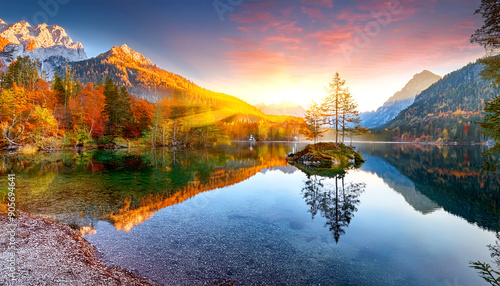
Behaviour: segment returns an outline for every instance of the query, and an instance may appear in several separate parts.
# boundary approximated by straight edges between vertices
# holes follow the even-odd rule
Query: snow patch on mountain
[[[12,24],[8,24],[0,19],[0,36],[9,42],[0,53],[0,57],[3,66],[7,66],[19,56],[29,56],[30,58],[39,60],[42,66],[42,70],[46,72],[49,79],[52,78],[55,68],[62,63],[85,60],[87,57],[83,46],[80,42],[75,42],[70,38],[62,27],[55,25],[48,26],[47,24],[42,24],[32,27],[27,21],[22,21]]]

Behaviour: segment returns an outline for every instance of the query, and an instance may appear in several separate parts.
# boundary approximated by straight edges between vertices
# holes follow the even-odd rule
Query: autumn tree
[[[484,20],[483,26],[475,31],[471,38],[471,42],[480,44],[491,54],[496,56],[483,59],[480,61],[486,65],[481,74],[484,79],[492,81],[493,86],[500,84],[500,59],[498,55],[500,47],[500,6],[497,0],[482,0],[480,7],[475,12],[475,14],[481,14]],[[491,139],[495,140],[495,146],[483,154],[491,157],[492,154],[500,152],[500,96],[496,95],[493,99],[486,103],[484,110],[486,114],[483,120],[480,124],[483,133],[488,135]],[[500,163],[490,160],[487,164],[487,169],[494,170]]]
[[[152,119],[151,142],[152,146],[156,146],[159,140],[164,147],[169,138],[172,125],[174,141],[177,137],[178,130],[176,125],[171,124],[169,119],[171,106],[171,101],[167,98],[163,98],[162,100],[156,103],[153,112]]]
[[[68,108],[73,117],[72,120],[74,126],[73,129],[78,133],[79,133],[81,138],[77,138],[79,142],[83,142],[86,139],[101,137],[103,135],[105,126],[104,111],[105,100],[104,91],[102,86],[95,87],[91,84],[87,83],[77,96],[71,97],[68,104]],[[87,135],[83,137],[81,137],[82,135]]]
[[[171,140],[173,145],[179,145],[182,137],[182,133],[185,129],[186,124],[185,119],[186,108],[179,102],[175,102],[169,106],[168,113],[168,118],[170,119],[170,123],[171,129],[170,127]]]
[[[46,108],[39,105],[35,105],[32,111],[30,111],[30,118],[28,118],[28,134],[27,134],[30,139],[30,143],[37,147],[44,148],[50,147],[50,139],[57,135],[58,129],[58,123],[50,110]]]
[[[24,88],[18,87],[16,83],[14,83],[12,89],[3,89],[0,95],[0,119],[3,138],[11,145],[20,145],[26,136],[25,134],[26,130],[26,124],[30,117],[30,112],[32,107],[29,95]]]
[[[0,125],[3,139],[10,145],[15,145],[32,144],[36,146],[44,147],[45,141],[57,134],[58,125],[50,110],[36,103],[37,92],[27,90],[23,87],[18,87],[15,82],[11,89],[3,89],[0,95]]]
[[[368,128],[364,127],[363,126],[359,124],[361,120],[360,121],[359,117],[355,119],[351,122],[354,124],[354,127],[349,129],[348,132],[350,139],[350,144],[352,147],[352,138],[355,136],[359,136],[368,133]]]
[[[134,137],[138,137],[151,127],[153,119],[154,109],[154,105],[151,103],[143,99],[138,99],[133,101],[132,106],[132,114],[133,122],[129,129],[129,134]]]
[[[342,99],[347,91],[347,89],[345,86],[345,81],[340,77],[339,73],[336,73],[333,78],[327,89],[328,94],[324,99],[321,107],[326,124],[334,128],[335,134],[335,143],[338,144],[339,140],[339,131],[342,124],[341,120],[342,108]]]
[[[309,106],[306,111],[305,118],[306,122],[302,132],[303,132],[307,139],[312,140],[317,144],[319,137],[322,137],[324,132],[326,132],[325,125],[324,117],[322,108],[315,102],[313,101]]]

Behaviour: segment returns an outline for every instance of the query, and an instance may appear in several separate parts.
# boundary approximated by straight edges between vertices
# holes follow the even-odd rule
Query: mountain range
[[[395,117],[404,109],[411,105],[414,101],[416,96],[436,82],[441,79],[441,76],[435,74],[429,71],[425,70],[420,73],[416,74],[404,87],[403,89],[397,92],[391,97],[380,107],[375,111],[362,113],[360,116],[362,125],[368,128],[374,128],[382,125]]]
[[[124,44],[120,47],[116,46],[109,51],[87,60],[68,63],[75,78],[84,83],[102,81],[105,77],[110,77],[117,83],[126,87],[135,97],[145,99],[151,102],[155,102],[165,97],[182,101],[209,106],[213,113],[214,120],[257,122],[264,118],[273,121],[279,120],[264,114],[255,107],[236,97],[208,90],[179,75],[163,70],[155,65],[141,54]],[[57,70],[62,74],[65,67],[61,67]]]
[[[40,62],[42,70],[46,72],[47,79],[52,79],[55,68],[66,63],[68,61],[72,62],[88,59],[82,44],[74,41],[70,38],[62,27],[55,25],[40,24],[34,27],[24,20],[13,24],[8,24],[0,19],[0,59],[3,66],[3,70],[14,60],[19,56],[27,56]]]
[[[151,102],[155,102],[165,97],[179,99],[179,104],[194,104],[208,106],[214,120],[257,122],[264,119],[269,121],[280,122],[287,118],[264,114],[257,108],[236,97],[202,88],[191,81],[179,75],[169,72],[158,67],[140,53],[135,51],[126,45],[112,47],[109,51],[92,58],[88,58],[81,43],[73,41],[61,26],[42,24],[33,27],[26,20],[10,25],[0,19],[0,71],[5,71],[10,63],[20,56],[28,56],[32,59],[38,60],[47,80],[52,80],[54,74],[63,75],[67,64],[71,68],[74,78],[84,84],[90,82],[103,82],[106,77],[110,77],[119,85],[125,86],[134,97],[146,99]]]
[[[34,27],[24,21],[9,25],[0,19],[0,71],[5,69],[18,56],[27,56],[40,61],[42,70],[46,72],[49,81],[55,72],[62,74],[68,62],[75,77],[83,83],[103,81],[108,76],[120,85],[126,86],[134,96],[154,102],[166,97],[180,99],[185,102],[208,106],[214,120],[257,122],[263,119],[281,123],[287,115],[300,117],[304,115],[304,110],[301,106],[288,102],[277,105],[268,105],[260,104],[255,107],[236,97],[206,89],[181,76],[159,68],[148,59],[126,45],[116,46],[104,53],[89,59],[81,43],[73,41],[61,26],[41,24]],[[384,133],[388,140],[419,141],[483,141],[477,122],[482,119],[484,103],[500,92],[499,88],[492,88],[488,82],[483,81],[479,74],[483,67],[480,62],[475,62],[447,75],[443,78],[426,70],[414,76],[403,89],[395,94],[376,111],[362,114],[363,125],[372,129],[374,136]]]
[[[484,81],[480,74],[484,66],[479,60],[449,74],[416,96],[414,103],[402,111],[393,119],[378,128],[391,132],[392,140],[409,141],[440,141],[479,142],[485,139],[479,131],[478,121],[482,121],[484,104],[500,92],[500,87],[491,87],[490,82]]]

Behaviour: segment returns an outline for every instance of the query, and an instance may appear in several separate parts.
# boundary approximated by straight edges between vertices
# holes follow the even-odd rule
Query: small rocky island
[[[347,146],[341,143],[338,145],[332,142],[320,142],[322,143],[311,144],[307,145],[302,151],[295,153],[291,153],[287,155],[287,159],[290,164],[308,168],[309,169],[336,169],[341,170],[351,167],[349,166],[359,167],[365,161],[359,152],[355,151],[355,147]]]

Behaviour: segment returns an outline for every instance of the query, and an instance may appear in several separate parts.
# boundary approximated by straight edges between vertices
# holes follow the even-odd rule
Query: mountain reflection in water
[[[284,158],[287,153],[303,148],[305,144],[272,143],[252,145],[241,143],[225,147],[201,149],[177,150],[167,149],[120,151],[116,152],[100,151],[90,151],[79,154],[68,152],[30,156],[11,156],[3,153],[0,169],[3,174],[12,170],[18,174],[19,181],[18,196],[21,209],[81,227],[86,226],[94,227],[98,220],[110,221],[117,230],[129,231],[135,226],[150,218],[159,210],[185,201],[200,193],[237,184],[260,172],[264,173],[277,170],[291,175],[298,170],[288,164]],[[481,171],[482,160],[480,147],[446,146],[408,144],[372,144],[362,143],[357,146],[367,160],[360,170],[375,174],[394,190],[402,195],[413,208],[423,214],[428,214],[442,208],[488,230],[500,231],[499,212],[497,208],[500,198],[500,175]],[[335,176],[337,186],[321,186],[321,176],[309,175],[303,190],[304,199],[311,208],[312,217],[318,212],[330,220],[329,226],[337,240],[356,209],[356,192],[349,191],[357,185],[362,193],[362,182],[351,182],[345,187],[342,176]]]

